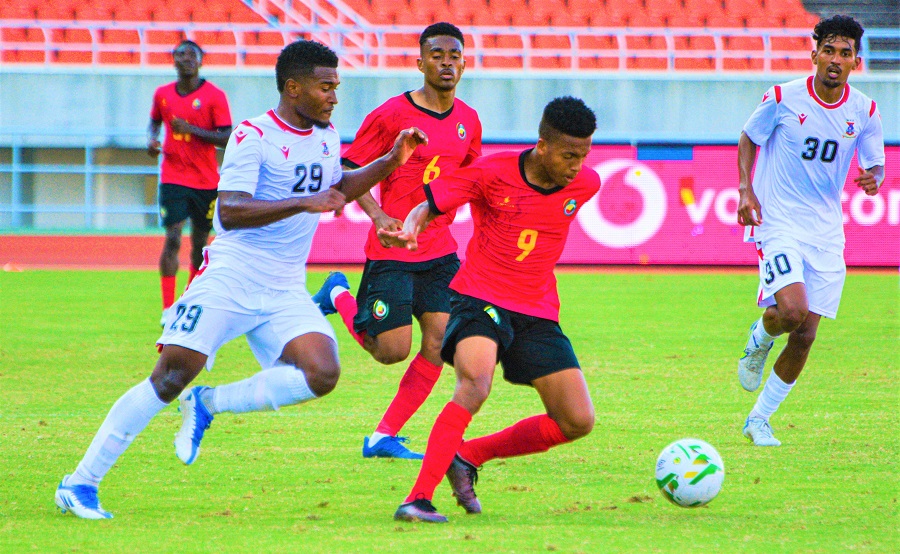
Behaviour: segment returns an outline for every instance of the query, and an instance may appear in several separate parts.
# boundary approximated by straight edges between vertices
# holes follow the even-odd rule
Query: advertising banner
[[[752,245],[743,243],[743,228],[736,223],[738,196],[737,146],[641,145],[595,145],[586,163],[598,172],[603,184],[600,193],[582,207],[571,227],[567,245],[560,262],[566,264],[720,265],[756,265],[756,254]],[[887,147],[886,179],[878,196],[869,197],[857,188],[852,180],[858,173],[855,159],[851,166],[842,199],[846,240],[845,258],[849,266],[899,266],[900,256],[900,146]],[[363,246],[371,222],[362,210],[353,202],[340,218],[328,213],[322,217],[310,257],[310,263],[360,263],[365,261]],[[472,233],[472,219],[466,205],[458,211],[452,230],[460,245],[459,256],[464,257],[465,247]],[[528,145],[484,145],[483,154],[526,149]]]

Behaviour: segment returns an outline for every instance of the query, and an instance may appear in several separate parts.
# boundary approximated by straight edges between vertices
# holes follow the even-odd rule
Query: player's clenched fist
[[[346,199],[342,193],[332,187],[307,198],[308,203],[306,211],[312,213],[330,212],[331,211],[340,212],[346,204]]]

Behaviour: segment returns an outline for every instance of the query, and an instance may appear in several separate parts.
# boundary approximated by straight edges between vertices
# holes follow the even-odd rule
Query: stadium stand
[[[859,0],[855,3],[815,0],[759,0],[285,0],[138,0],[126,3],[120,0],[19,0],[0,4],[0,63],[169,65],[171,46],[186,37],[204,45],[207,66],[271,66],[283,45],[299,37],[318,39],[332,46],[349,68],[411,68],[418,54],[415,37],[424,25],[441,20],[455,21],[469,33],[469,69],[508,70],[730,71],[801,71],[809,68],[810,30],[818,19],[810,10],[826,13],[850,11],[874,27],[900,17],[894,0]],[[900,32],[895,29],[867,40],[888,53],[876,55],[870,67],[896,68],[900,56]],[[867,9],[847,9],[862,4]]]

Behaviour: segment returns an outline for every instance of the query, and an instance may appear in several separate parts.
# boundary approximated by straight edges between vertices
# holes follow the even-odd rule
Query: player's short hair
[[[198,44],[191,40],[185,39],[180,42],[173,50],[173,54],[183,47],[187,46],[192,47],[197,52],[198,60],[202,62],[204,51]]]
[[[812,34],[812,38],[816,41],[816,47],[819,48],[825,40],[838,36],[853,39],[855,51],[858,54],[861,48],[861,39],[864,33],[864,29],[856,20],[849,16],[843,15],[836,15],[829,18],[820,20],[816,25]]]
[[[286,46],[278,56],[275,69],[277,89],[279,93],[284,91],[285,83],[289,79],[311,75],[317,67],[337,68],[338,64],[338,58],[335,52],[323,44],[315,41],[300,39]]]
[[[594,113],[581,99],[569,96],[562,96],[554,99],[545,106],[539,128],[539,137],[547,139],[555,132],[578,138],[586,138],[592,136],[596,128],[596,117]]]
[[[426,41],[430,38],[436,36],[448,36],[458,39],[461,45],[464,45],[464,37],[460,29],[451,23],[445,22],[438,22],[426,27],[421,34],[419,38],[420,49],[424,46]]]

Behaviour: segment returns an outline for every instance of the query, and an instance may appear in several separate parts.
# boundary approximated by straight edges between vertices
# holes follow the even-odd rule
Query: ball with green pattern
[[[663,449],[658,458],[656,466],[656,482],[662,494],[671,502],[681,507],[693,508],[705,505],[712,501],[721,489],[725,474],[724,465],[718,452],[709,444],[699,439],[682,439],[672,443]]]

